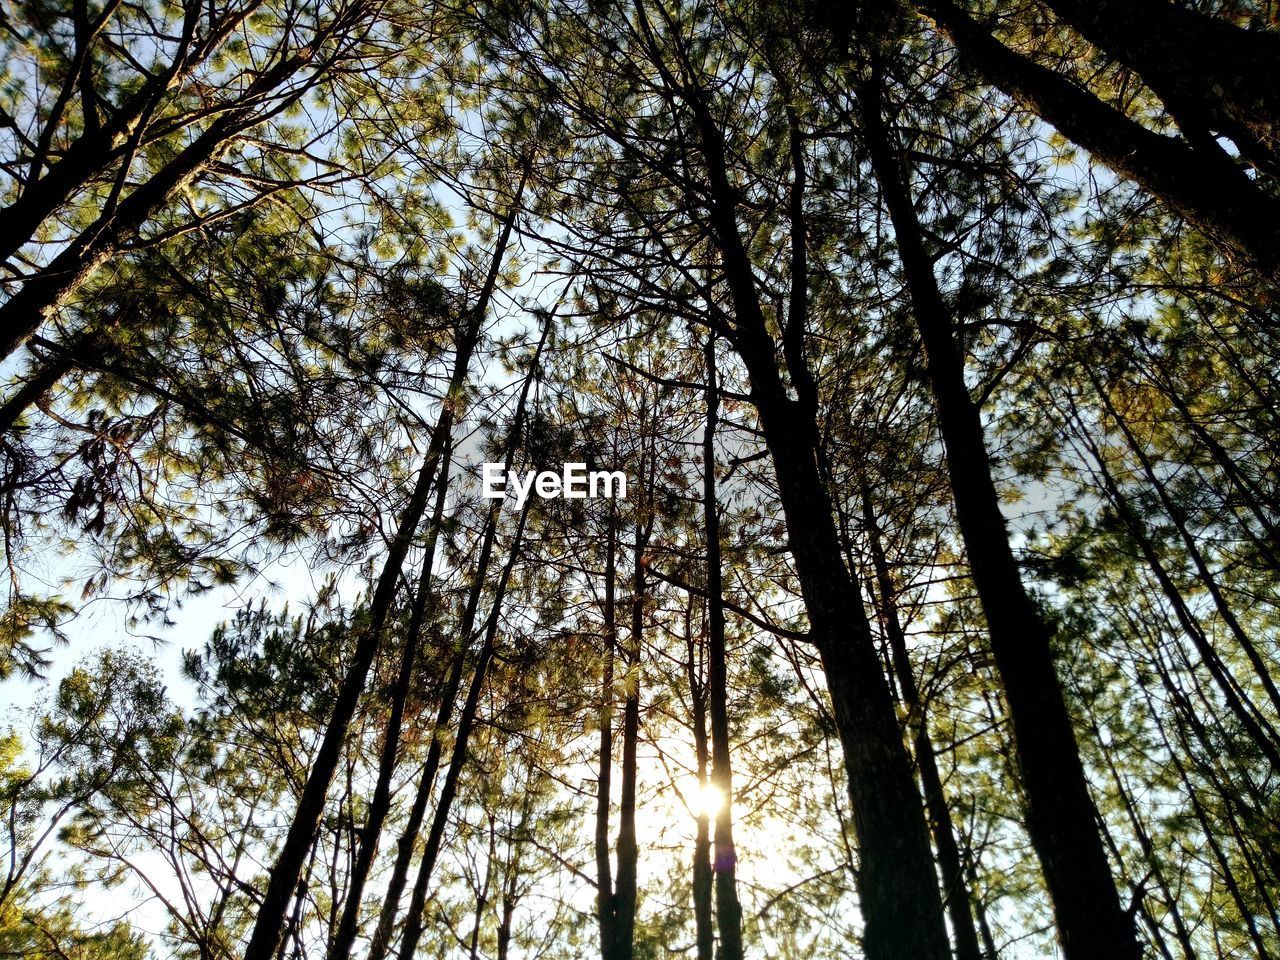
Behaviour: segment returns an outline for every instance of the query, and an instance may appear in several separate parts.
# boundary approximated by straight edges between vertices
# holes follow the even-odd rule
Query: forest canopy
[[[609,0],[13,0],[0,11],[0,515],[7,579],[0,625],[0,956],[52,960],[569,960],[865,957],[869,960],[1190,960],[1280,957],[1280,10],[1268,0],[865,0],[859,1]]]

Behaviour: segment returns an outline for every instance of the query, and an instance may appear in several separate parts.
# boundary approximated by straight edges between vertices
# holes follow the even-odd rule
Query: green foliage
[[[983,31],[1130,121],[1131,158],[1157,143],[1219,171],[1187,199],[1083,148],[1024,92],[1000,90],[928,3],[862,6],[847,17],[808,3],[482,3],[26,0],[0,16],[0,311],[45,284],[56,296],[1,328],[36,324],[9,355],[0,425],[0,524],[9,575],[0,626],[0,683],[45,685],[27,724],[0,739],[0,813],[8,843],[0,905],[0,957],[241,957],[362,640],[372,636],[376,586],[434,431],[453,417],[444,513],[410,530],[381,635],[285,910],[280,957],[329,957],[361,845],[377,841],[354,953],[367,951],[398,852],[418,867],[475,669],[486,666],[426,902],[421,955],[493,960],[603,956],[597,918],[601,863],[621,874],[627,711],[634,710],[638,893],[633,957],[693,957],[693,813],[710,678],[702,449],[708,335],[718,351],[719,419],[713,450],[727,623],[725,664],[738,885],[748,957],[844,956],[862,951],[858,848],[835,714],[809,624],[793,553],[816,532],[786,522],[772,437],[810,433],[844,563],[856,576],[908,751],[932,750],[963,876],[954,890],[1001,958],[1054,951],[1052,908],[1029,828],[1017,745],[962,527],[908,263],[871,157],[863,104],[874,82],[960,362],[991,461],[1007,536],[1051,645],[1116,888],[1151,956],[1258,957],[1280,954],[1280,470],[1276,278],[1204,217],[1236,176],[1260,199],[1277,196],[1272,85],[1227,102],[1268,60],[1242,55],[1221,74],[1216,36],[1253,50],[1276,40],[1276,18],[1260,6],[1143,4],[1144,37],[1222,110],[1170,93],[1169,80],[1119,37],[1122,4],[1094,4],[1103,20],[1082,28],[1067,3],[958,5]],[[527,515],[480,498],[473,467],[511,453],[517,471],[575,462],[628,474],[627,500],[532,500]],[[777,366],[785,425],[770,432],[744,358],[751,349]],[[183,650],[118,646],[143,624],[180,632]],[[455,359],[476,316],[482,333],[461,389],[450,385]],[[764,313],[760,332],[735,315],[735,284],[746,285]],[[216,134],[219,147],[162,190],[194,145]],[[1161,25],[1180,16],[1206,51],[1193,57]],[[367,830],[380,772],[391,782],[385,822]],[[402,717],[393,770],[379,770],[391,716]],[[216,627],[192,614],[194,598],[235,611]],[[724,269],[733,236],[750,264],[745,276]],[[151,189],[158,197],[127,230],[128,205]],[[65,669],[88,639],[107,648]]]

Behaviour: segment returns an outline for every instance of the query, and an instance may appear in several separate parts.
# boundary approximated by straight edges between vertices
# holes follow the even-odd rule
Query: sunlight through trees
[[[0,616],[0,956],[52,960],[657,960],[948,960],[1227,960],[1280,957],[1280,18],[1270,2],[874,0],[409,3],[393,0],[14,0],[0,9],[0,516],[7,590]]]

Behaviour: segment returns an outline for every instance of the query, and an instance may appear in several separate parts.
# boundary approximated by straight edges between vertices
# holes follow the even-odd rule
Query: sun
[[[699,786],[692,794],[690,802],[690,808],[695,818],[705,816],[711,819],[720,811],[724,803],[723,791],[718,787],[710,783],[706,783]]]

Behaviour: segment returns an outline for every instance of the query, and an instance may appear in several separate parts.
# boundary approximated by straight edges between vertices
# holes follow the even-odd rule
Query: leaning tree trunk
[[[1254,182],[1223,152],[1202,152],[1180,140],[1154,132],[1061,75],[1004,45],[966,12],[948,0],[917,0],[917,7],[934,21],[954,44],[966,63],[988,82],[1028,108],[1111,169],[1156,196],[1228,251],[1248,261],[1269,285],[1280,285],[1280,202]]]
[[[378,763],[377,777],[365,825],[360,831],[344,904],[336,935],[328,952],[329,960],[344,960],[349,956],[357,934],[364,888],[379,844],[382,829],[391,805],[391,783],[399,753],[401,726],[414,672],[423,624],[431,604],[434,557],[448,489],[451,449],[446,446],[438,475],[436,499],[427,539],[424,545],[421,572],[397,673],[391,692],[392,703]],[[446,691],[450,704],[454,694]]]
[[[442,845],[444,833],[456,794],[462,769],[467,759],[470,736],[475,724],[480,698],[495,651],[501,608],[511,573],[519,557],[525,524],[531,504],[527,501],[521,512],[510,553],[497,584],[493,605],[487,621],[472,680],[459,718],[454,746],[428,834],[408,908],[401,942],[397,954],[398,960],[412,960],[424,929],[425,908],[428,887]]]
[[[1273,32],[1245,30],[1220,18],[1162,0],[1047,0],[1048,7],[1092,44],[1132,70],[1159,96],[1181,127],[1228,135],[1246,158],[1275,174],[1280,157],[1280,35]]]
[[[410,500],[403,512],[371,600],[368,626],[359,634],[352,660],[335,700],[334,707],[283,846],[270,875],[243,960],[270,960],[279,941],[290,894],[295,887],[306,856],[316,837],[328,789],[371,665],[381,644],[386,621],[391,610],[403,565],[428,500],[443,446],[438,446],[435,453],[428,452],[420,470]],[[462,389],[473,353],[478,342],[516,212],[517,202],[513,202],[499,237],[494,260],[477,301],[458,333],[454,370],[437,433],[444,425],[450,430],[462,400]],[[516,196],[520,196],[526,178],[522,177]]]
[[[964,360],[938,285],[900,162],[882,116],[881,71],[873,65],[871,79],[860,92],[864,135],[872,166],[893,225],[916,321],[925,351],[926,368],[944,446],[957,517],[973,581],[985,612],[992,649],[1008,703],[1019,770],[1027,799],[1027,827],[1047,880],[1064,953],[1071,960],[1102,958],[1136,960],[1141,954],[1131,917],[1122,909],[1097,824],[1097,816],[1051,654],[1051,631],[1027,593],[1010,544],[990,466],[978,408],[971,398],[964,377]]]
[[[356,937],[363,891],[379,844],[383,825],[390,809],[390,788],[398,754],[403,713],[414,672],[419,637],[431,589],[431,575],[438,532],[447,490],[454,405],[446,403],[431,440],[433,448],[439,440],[446,445],[439,474],[435,515],[424,549],[422,575],[413,607],[407,637],[392,690],[392,708],[385,732],[374,791],[365,825],[361,832],[341,921],[329,954],[330,960],[347,960]],[[490,273],[496,275],[507,243],[514,214],[514,207],[505,222]],[[467,370],[456,364],[449,395],[460,395]],[[537,369],[550,327],[547,322],[538,343],[531,369]],[[517,409],[517,424],[522,419],[532,375],[525,380]]]
[[[0,360],[12,354],[47,320],[71,299],[94,272],[137,236],[148,220],[191,184],[245,132],[289,106],[304,94],[304,84],[264,110],[260,103],[315,60],[317,50],[313,44],[265,71],[246,89],[244,104],[228,109],[154,174],[117,204],[112,196],[95,222],[81,231],[50,263],[24,280],[21,289],[0,307]],[[271,913],[283,918],[273,895]],[[249,960],[266,960],[274,949]],[[273,942],[279,938],[279,930],[270,936]]]

